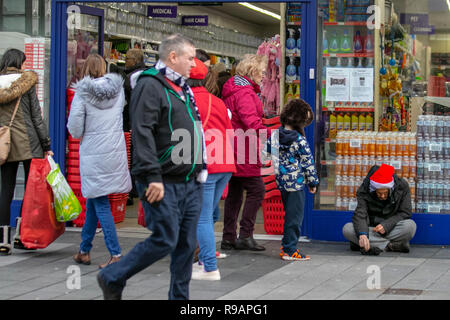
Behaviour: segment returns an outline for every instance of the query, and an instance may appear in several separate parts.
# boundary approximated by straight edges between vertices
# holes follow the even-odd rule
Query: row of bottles
[[[388,157],[416,157],[417,149],[415,133],[395,132],[354,132],[340,131],[336,137],[336,154],[343,156],[355,156]]]
[[[292,84],[288,85],[288,90],[285,96],[285,104],[286,104],[290,101],[295,99],[299,99],[300,97],[300,85],[298,84]]]
[[[331,112],[328,118],[328,114],[324,114],[324,118],[326,125],[325,130],[326,128],[325,136],[328,136],[330,138],[336,138],[338,134],[343,131],[357,131],[361,132],[366,131],[373,131],[373,117],[371,113],[351,113],[343,113]]]
[[[382,163],[392,165],[395,169],[395,174],[400,177],[408,179],[411,178],[415,179],[417,176],[417,162],[415,158],[406,156],[402,157],[391,157],[387,156],[383,157],[363,156],[338,156],[336,159],[336,167],[335,172],[336,176],[349,177],[365,177],[369,172],[371,167],[375,165],[381,166]]]
[[[369,32],[367,36],[361,35],[361,31],[356,31],[352,38],[350,29],[345,29],[340,33],[335,29],[328,38],[327,30],[324,30],[323,35],[323,45],[322,49],[324,54],[328,54],[347,53],[373,53],[374,49],[374,42],[373,33]]]
[[[417,133],[418,137],[425,139],[436,138],[450,137],[450,116],[421,115],[419,115],[417,123]]]

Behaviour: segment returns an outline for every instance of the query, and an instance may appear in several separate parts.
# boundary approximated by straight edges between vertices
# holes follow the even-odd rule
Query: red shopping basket
[[[285,213],[283,204],[280,196],[274,196],[267,199],[263,200],[262,205],[264,225],[265,232],[268,234],[277,235],[283,235],[284,219]]]

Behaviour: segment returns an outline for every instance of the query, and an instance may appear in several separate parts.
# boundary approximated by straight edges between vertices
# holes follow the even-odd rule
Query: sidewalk
[[[280,236],[254,236],[268,250],[261,252],[237,251],[223,251],[230,255],[225,259],[218,260],[222,281],[191,281],[190,296],[192,300],[259,300],[356,299],[370,300],[377,299],[450,299],[450,247],[413,245],[410,254],[396,253],[384,253],[376,257],[363,256],[358,252],[352,252],[346,243],[300,242],[301,249],[312,258],[308,262],[285,262],[279,258]],[[77,265],[72,261],[72,255],[77,252],[80,240],[80,229],[74,230],[68,229],[57,241],[44,250],[32,251],[15,250],[11,256],[0,256],[0,300],[8,299],[19,300],[45,300],[49,299],[66,300],[97,300],[103,298],[96,281],[98,265],[106,261],[109,256],[104,244],[102,232],[97,234],[91,254],[91,266]],[[123,294],[123,299],[130,300],[167,299],[170,276],[169,267],[170,259],[166,257],[129,280]],[[123,227],[118,229],[119,240],[125,255],[135,244],[148,236],[149,231],[141,227]],[[80,289],[69,289],[67,285],[72,274],[68,268],[73,265],[79,266],[81,273]],[[369,290],[367,283],[376,285],[374,278],[379,275],[379,289]],[[216,238],[220,247],[220,234],[216,232]]]

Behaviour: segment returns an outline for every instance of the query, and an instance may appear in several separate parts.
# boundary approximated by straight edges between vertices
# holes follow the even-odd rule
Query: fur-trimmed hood
[[[96,107],[100,109],[107,109],[113,107],[116,102],[117,98],[122,91],[124,80],[119,74],[110,73],[100,78],[95,79],[90,77],[85,77],[72,86],[82,99]]]
[[[5,74],[0,74],[0,104],[6,104],[11,102],[23,95],[34,86],[38,83],[38,75],[33,71],[25,71],[14,68],[8,68]]]

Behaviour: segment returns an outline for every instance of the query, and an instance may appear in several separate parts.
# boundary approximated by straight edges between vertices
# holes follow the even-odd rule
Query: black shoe
[[[224,250],[231,250],[235,249],[235,244],[236,246],[235,242],[230,241],[226,240],[222,240],[221,245],[221,249]]]
[[[360,251],[360,246],[356,244],[355,244],[352,242],[350,242],[350,250],[353,251]]]
[[[123,288],[119,288],[107,285],[104,279],[101,275],[101,273],[97,273],[97,280],[99,285],[102,290],[104,298],[104,300],[121,300]]]
[[[383,252],[384,251],[377,247],[369,247],[371,248],[367,251],[366,252],[364,248],[360,248],[360,251],[362,255],[378,256],[381,252]]]
[[[265,249],[266,248],[258,244],[257,243],[252,236],[247,238],[241,238],[237,239],[235,247],[236,250],[243,250],[260,251],[264,251]]]
[[[391,242],[387,245],[386,250],[386,251],[399,252],[405,253],[409,253],[410,251],[410,247],[409,242]]]
[[[22,243],[20,239],[15,239],[14,242],[14,247],[15,249],[28,250],[36,250],[36,248],[29,248],[25,247],[23,243]]]

